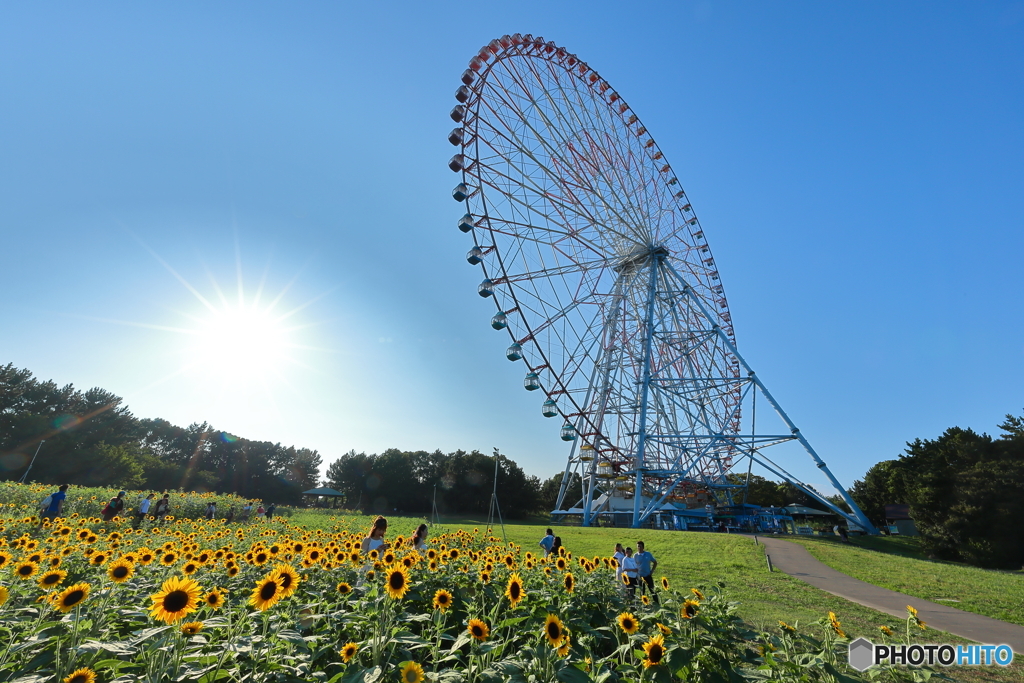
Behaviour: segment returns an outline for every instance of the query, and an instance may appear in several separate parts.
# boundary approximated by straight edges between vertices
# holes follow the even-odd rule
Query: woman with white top
[[[363,554],[367,554],[374,550],[380,551],[387,548],[388,544],[384,540],[384,535],[387,529],[387,520],[382,516],[378,516],[374,521],[368,536],[363,539],[360,549]]]
[[[427,524],[420,524],[410,542],[413,548],[422,555],[425,555],[426,551],[426,540],[428,529]]]
[[[633,551],[632,547],[625,547],[625,556],[622,562],[622,573],[626,587],[626,597],[631,603],[634,599],[636,587],[638,583],[639,570],[639,566],[636,560],[633,556]]]
[[[623,586],[622,577],[622,562],[625,557],[622,544],[620,543],[616,543],[613,558],[616,562],[615,571],[615,577],[616,585],[621,588]]]

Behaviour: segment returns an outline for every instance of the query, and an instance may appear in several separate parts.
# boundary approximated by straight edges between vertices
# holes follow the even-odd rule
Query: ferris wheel
[[[524,365],[524,389],[542,394],[541,414],[561,421],[560,437],[570,445],[557,511],[578,510],[587,525],[597,513],[628,510],[634,527],[646,523],[653,514],[701,495],[712,504],[729,504],[741,483],[732,472],[741,460],[759,463],[860,526],[873,528],[738,353],[728,304],[711,249],[693,207],[662,150],[622,96],[590,66],[563,48],[530,34],[499,37],[481,49],[463,73],[451,117],[457,125],[447,139],[458,148],[448,167],[462,176],[452,195],[467,208],[457,227],[474,238],[466,260],[483,271],[477,293],[496,302],[491,327],[508,332],[507,359]],[[843,511],[760,452],[771,444],[799,440],[855,512]],[[758,434],[744,410],[760,393],[788,427],[777,434]],[[567,502],[565,484],[573,472],[583,478],[583,500]]]

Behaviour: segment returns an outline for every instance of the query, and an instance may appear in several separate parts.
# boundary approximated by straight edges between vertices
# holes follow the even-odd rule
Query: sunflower
[[[665,590],[669,590],[670,586],[670,584],[669,580],[667,576],[663,576],[661,579],[661,585],[664,591]]]
[[[52,603],[54,607],[62,612],[68,612],[88,598],[91,586],[87,583],[78,583],[67,588],[52,599]]]
[[[73,672],[68,676],[63,679],[63,683],[94,683],[96,679],[95,672],[89,668],[82,668]]]
[[[240,570],[237,565],[234,565],[227,567],[227,573],[229,577],[233,577],[237,575]]]
[[[401,666],[400,679],[402,683],[421,683],[424,679],[423,670],[420,664],[413,661],[408,661]]]
[[[191,578],[183,578],[173,577],[164,581],[159,592],[151,596],[152,605],[150,611],[153,618],[169,624],[176,623],[198,608],[199,599],[201,590],[199,584]]]
[[[339,594],[346,594],[350,593],[352,589],[350,584],[346,582],[341,582],[337,584],[336,589]]]
[[[681,616],[686,619],[692,619],[698,612],[699,602],[687,599],[681,608]]]
[[[489,583],[491,578],[491,574],[489,572],[485,571],[480,573],[480,579],[482,583]]]
[[[371,569],[366,572],[366,580],[368,581],[372,581],[375,577],[376,573],[375,571]]]
[[[916,618],[918,615],[918,610],[912,606],[908,605],[906,607],[909,616]],[[832,614],[831,612],[830,615]]]
[[[564,571],[567,567],[567,562],[565,558],[560,556],[557,559],[555,563],[557,570]]]
[[[656,666],[660,664],[665,654],[664,638],[661,634],[650,638],[648,642],[641,644],[646,655],[646,658],[643,663],[644,667],[648,668],[652,666]]]
[[[516,608],[525,595],[522,579],[518,573],[513,573],[509,578],[505,594],[509,601],[512,608]]]
[[[663,636],[672,636],[672,631],[670,628],[659,622],[656,625],[658,629]]]
[[[433,606],[434,608],[443,612],[453,605],[453,597],[451,593],[443,588],[436,591],[433,600]]]
[[[354,642],[349,642],[340,649],[339,653],[344,663],[348,663],[356,654],[359,648],[358,644]]]
[[[407,569],[404,565],[393,565],[386,570],[385,579],[385,588],[389,596],[393,599],[397,600],[403,598],[409,589],[409,573]]]
[[[38,585],[45,590],[48,590],[60,584],[67,576],[67,571],[53,569],[46,572],[37,581]]]
[[[285,564],[280,564],[275,567],[272,573],[279,582],[282,592],[281,597],[286,598],[296,591],[300,578],[295,569],[289,565]]]
[[[566,630],[565,635],[561,645],[556,650],[557,654],[561,657],[567,657],[571,649],[571,639],[570,634]]]
[[[190,622],[184,623],[181,627],[181,632],[185,635],[189,635],[189,636],[197,634],[204,627],[204,623],[200,621]]]
[[[110,580],[116,583],[123,583],[132,577],[134,570],[134,564],[125,558],[121,558],[108,566],[107,574]]]
[[[649,596],[650,595],[644,594],[642,595],[641,596],[641,601],[643,605],[648,606],[651,604],[651,600]]]
[[[567,593],[573,593],[575,585],[575,580],[571,572],[567,572],[563,577],[563,584],[565,589]]]
[[[3,586],[0,586],[0,606],[6,603],[9,597],[9,592],[7,588]]]
[[[194,560],[190,560],[184,564],[181,570],[183,574],[187,576],[191,576],[192,574],[196,573],[201,565]]]
[[[704,600],[705,596],[699,589],[695,588],[691,588],[691,593],[699,600]]]
[[[893,633],[892,629],[884,625],[877,627],[881,632],[887,636],[892,637]]]
[[[251,595],[248,603],[263,611],[269,609],[284,596],[279,577],[271,573],[258,582]]]
[[[427,557],[429,560],[433,560],[437,559],[438,554],[436,550],[432,548],[427,551]]]
[[[561,647],[564,636],[566,635],[563,622],[555,615],[549,613],[546,618],[544,626],[544,634],[552,648],[556,648]]]
[[[618,615],[617,620],[619,627],[627,634],[631,635],[639,629],[639,623],[635,616],[627,612],[623,612]]]
[[[90,557],[90,563],[95,566],[100,566],[106,563],[109,558],[109,554],[102,552],[97,552]]]
[[[786,633],[794,633],[796,629],[792,626],[783,621],[779,620],[778,623],[781,630]]]
[[[7,566],[10,562],[13,556],[9,553],[0,551],[0,568]]]
[[[21,579],[27,579],[33,576],[39,568],[38,564],[31,562],[22,561],[15,565],[14,572],[17,577]]]
[[[207,594],[204,599],[206,605],[216,610],[223,606],[224,600],[224,595],[220,589],[214,589]]]
[[[160,561],[161,566],[170,566],[174,564],[178,560],[178,556],[175,552],[171,551],[167,551],[161,554]]]
[[[486,623],[478,619],[470,619],[468,623],[468,633],[475,639],[482,642],[489,636],[489,628]]]

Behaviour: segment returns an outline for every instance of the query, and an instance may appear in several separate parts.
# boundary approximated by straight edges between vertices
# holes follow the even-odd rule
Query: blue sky
[[[842,481],[849,484],[875,462],[897,456],[908,439],[934,437],[953,424],[991,432],[1006,412],[1023,413],[1024,327],[1020,301],[1024,196],[1024,3],[530,3],[108,3],[95,5],[7,3],[0,8],[0,287],[0,360],[81,388],[101,386],[123,397],[136,415],[186,424],[204,419],[232,433],[318,449],[328,462],[348,450],[500,448],[532,473],[546,478],[562,468],[566,452],[555,421],[540,417],[540,398],[521,389],[522,368],[503,359],[508,339],[488,327],[493,305],[475,295],[480,273],[464,262],[468,239],[454,227],[462,208],[450,199],[447,133],[459,75],[480,46],[505,33],[528,32],[556,41],[596,67],[642,118],[685,186],[715,254],[729,300],[740,350]],[[211,312],[237,300],[240,282],[245,300],[288,313],[288,360],[243,359],[217,371],[194,345]],[[797,455],[790,469],[820,484],[809,460]]]

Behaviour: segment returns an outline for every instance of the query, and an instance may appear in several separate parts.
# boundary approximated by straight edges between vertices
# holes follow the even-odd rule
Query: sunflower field
[[[846,642],[839,620],[831,614],[806,629],[781,623],[771,634],[749,628],[737,617],[722,585],[672,586],[665,578],[653,593],[631,596],[615,581],[614,559],[562,554],[545,559],[476,530],[433,530],[426,550],[416,551],[403,536],[388,536],[388,546],[364,555],[359,546],[367,531],[365,519],[330,518],[323,528],[303,528],[284,519],[241,525],[179,517],[133,530],[130,518],[104,523],[98,517],[77,513],[44,522],[9,502],[0,512],[0,681],[99,683],[138,681],[322,681],[326,683],[548,681],[656,681],[821,680],[848,683],[861,677],[846,666]],[[921,672],[893,669],[885,673],[893,678],[918,676]]]

